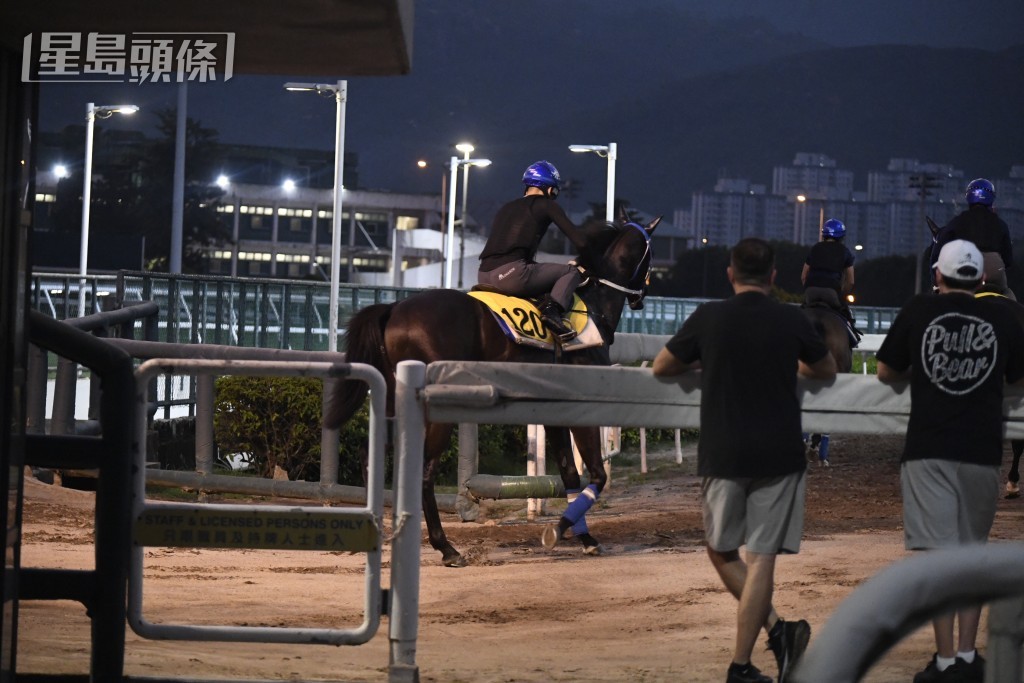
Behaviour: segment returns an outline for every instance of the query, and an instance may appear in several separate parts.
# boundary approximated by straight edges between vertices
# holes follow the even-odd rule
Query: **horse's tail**
[[[387,380],[390,371],[384,346],[384,329],[390,316],[393,304],[375,304],[363,308],[350,319],[345,336],[345,361],[349,363],[364,363],[372,366],[382,373]],[[362,406],[368,393],[368,385],[360,380],[346,380],[337,383],[331,403],[325,416],[325,426],[330,429],[337,429],[355,414]]]

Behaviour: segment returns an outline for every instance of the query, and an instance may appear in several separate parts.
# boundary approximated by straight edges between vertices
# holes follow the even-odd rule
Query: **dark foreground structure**
[[[233,34],[233,73],[238,74],[314,74],[328,81],[344,76],[400,75],[411,71],[413,0],[332,0],[326,3],[307,0],[292,3],[184,0],[172,8],[112,0],[86,6],[69,0],[45,3],[5,2],[0,9],[0,165],[0,326],[4,331],[0,345],[0,483],[8,502],[0,511],[6,540],[2,581],[3,616],[0,620],[0,682],[32,679],[17,675],[18,598],[72,599],[85,603],[92,613],[94,642],[103,624],[124,623],[124,528],[96,528],[97,561],[95,570],[65,576],[41,570],[23,577],[19,566],[24,467],[36,461],[99,468],[97,521],[118,518],[128,523],[124,482],[129,470],[118,458],[128,434],[112,425],[102,425],[102,437],[26,435],[26,383],[30,342],[63,354],[71,354],[105,378],[104,401],[118,401],[131,392],[131,359],[127,354],[99,340],[37,314],[30,316],[26,296],[32,265],[29,261],[36,171],[34,137],[38,127],[38,83],[22,69],[32,60],[26,50],[38,45],[44,34],[73,34],[84,42],[89,33],[128,36],[143,32]],[[120,645],[107,633],[103,652],[94,654],[89,680],[122,681],[123,636]]]

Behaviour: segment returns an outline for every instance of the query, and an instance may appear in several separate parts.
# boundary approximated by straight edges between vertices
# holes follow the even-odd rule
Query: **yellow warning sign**
[[[136,518],[134,526],[134,541],[137,545],[175,547],[244,548],[364,552],[380,549],[379,532],[372,515],[368,512],[337,509],[329,511],[290,510],[285,511],[256,507],[242,507],[238,510],[211,509],[207,506],[172,505],[149,506]]]

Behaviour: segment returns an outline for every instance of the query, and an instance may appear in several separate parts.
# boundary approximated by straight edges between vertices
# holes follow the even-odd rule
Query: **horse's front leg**
[[[563,427],[547,428],[552,449],[556,455],[567,497],[568,506],[557,524],[546,528],[542,536],[544,547],[551,548],[571,529],[573,533],[580,541],[586,554],[600,554],[602,550],[600,543],[590,534],[586,519],[586,513],[597,500],[607,481],[601,455],[600,428],[573,428],[572,432],[588,472],[589,482],[585,488],[581,486],[581,480],[575,466],[569,434],[570,430]]]
[[[434,549],[442,553],[442,561],[445,566],[454,567],[464,566],[463,558],[448,540],[441,524],[435,493],[435,483],[440,466],[441,455],[450,440],[453,427],[449,425],[427,424],[424,452],[424,468],[422,484],[422,509],[428,533],[429,542]]]

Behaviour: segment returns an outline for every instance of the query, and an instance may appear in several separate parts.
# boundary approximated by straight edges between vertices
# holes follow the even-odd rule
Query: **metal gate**
[[[136,372],[136,436],[133,447],[132,490],[133,544],[129,566],[128,620],[132,629],[144,638],[177,640],[355,645],[369,641],[377,631],[382,617],[397,599],[406,607],[390,616],[392,651],[390,681],[419,680],[414,658],[418,599],[420,522],[419,495],[422,460],[422,434],[402,440],[407,445],[396,454],[393,553],[411,543],[416,551],[415,561],[393,558],[391,572],[392,590],[381,591],[386,384],[380,373],[369,365],[316,362],[157,359],[144,362]],[[343,507],[147,502],[145,490],[146,423],[149,382],[159,374],[292,376],[363,380],[370,386],[369,460],[366,504],[360,507]],[[353,628],[318,628],[222,625],[153,622],[143,616],[144,550],[146,546],[279,549],[358,552],[365,553],[365,597],[362,623]],[[416,433],[416,410],[412,410],[413,429]],[[402,534],[412,537],[410,541],[401,541]]]

